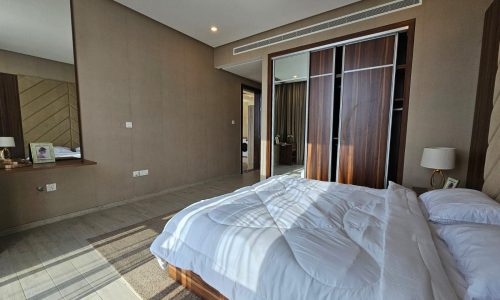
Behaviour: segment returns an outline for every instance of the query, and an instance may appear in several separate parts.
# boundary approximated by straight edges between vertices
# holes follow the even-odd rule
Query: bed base
[[[228,300],[225,296],[202,280],[200,276],[190,271],[178,268],[172,265],[168,264],[167,269],[168,275],[177,282],[196,295],[205,300]]]

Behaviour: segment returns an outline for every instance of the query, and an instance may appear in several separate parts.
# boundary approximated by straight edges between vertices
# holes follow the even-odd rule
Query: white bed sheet
[[[457,263],[448,248],[446,244],[436,233],[439,228],[443,226],[451,226],[434,223],[429,223],[430,225],[434,241],[439,255],[443,264],[444,269],[459,299],[467,299],[466,293],[468,285],[464,277],[460,272],[458,268]]]
[[[71,149],[67,147],[57,146],[55,146],[54,149],[55,158],[81,158],[80,147],[79,147],[74,151]]]
[[[436,249],[428,226],[413,192],[392,184],[388,190],[377,190],[347,185],[307,180],[289,176],[276,176],[250,187],[244,188],[230,194],[199,202],[181,211],[169,221],[164,230],[153,242],[151,250],[164,268],[166,262],[183,269],[191,270],[201,276],[209,284],[231,299],[456,299],[455,293],[446,275]]]

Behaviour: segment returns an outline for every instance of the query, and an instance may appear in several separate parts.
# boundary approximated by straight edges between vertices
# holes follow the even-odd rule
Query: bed
[[[478,152],[486,158],[484,162],[476,159],[471,160],[470,170],[484,170],[483,174],[469,173],[483,178],[482,192],[464,189],[438,190],[426,193],[417,198],[412,191],[391,182],[387,190],[381,190],[282,176],[274,177],[224,196],[198,202],[181,211],[170,220],[151,246],[151,250],[163,268],[176,280],[205,299],[482,299],[500,299],[500,261],[497,256],[500,245],[500,203],[500,186],[500,101],[493,102],[487,147]],[[500,69],[498,67],[493,95],[496,100],[500,94]],[[473,164],[482,164],[476,169]]]
[[[72,149],[68,147],[58,146],[54,146],[54,150],[55,158],[81,158],[80,146],[74,149]]]
[[[181,211],[167,223],[164,230],[153,242],[151,250],[162,266],[176,279],[199,286],[208,285],[216,291],[214,297],[236,299],[458,299],[446,274],[435,246],[432,233],[415,195],[412,191],[393,183],[385,191],[349,185],[309,180],[286,175],[274,177],[226,195],[196,203]]]

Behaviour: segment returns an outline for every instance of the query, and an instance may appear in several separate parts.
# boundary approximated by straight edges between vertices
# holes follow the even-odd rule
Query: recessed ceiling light
[[[297,75],[293,75],[293,77],[295,80],[298,76]]]
[[[219,29],[215,26],[211,26],[210,30],[213,32],[217,32],[218,30]]]

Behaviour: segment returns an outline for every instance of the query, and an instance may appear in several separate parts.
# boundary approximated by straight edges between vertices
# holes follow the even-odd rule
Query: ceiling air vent
[[[254,42],[248,44],[233,48],[233,55],[239,54],[265,47],[309,35],[361,21],[376,17],[393,12],[417,6],[422,4],[422,0],[396,0],[398,1],[393,1],[348,15],[343,16],[316,24],[292,31],[272,37]]]

